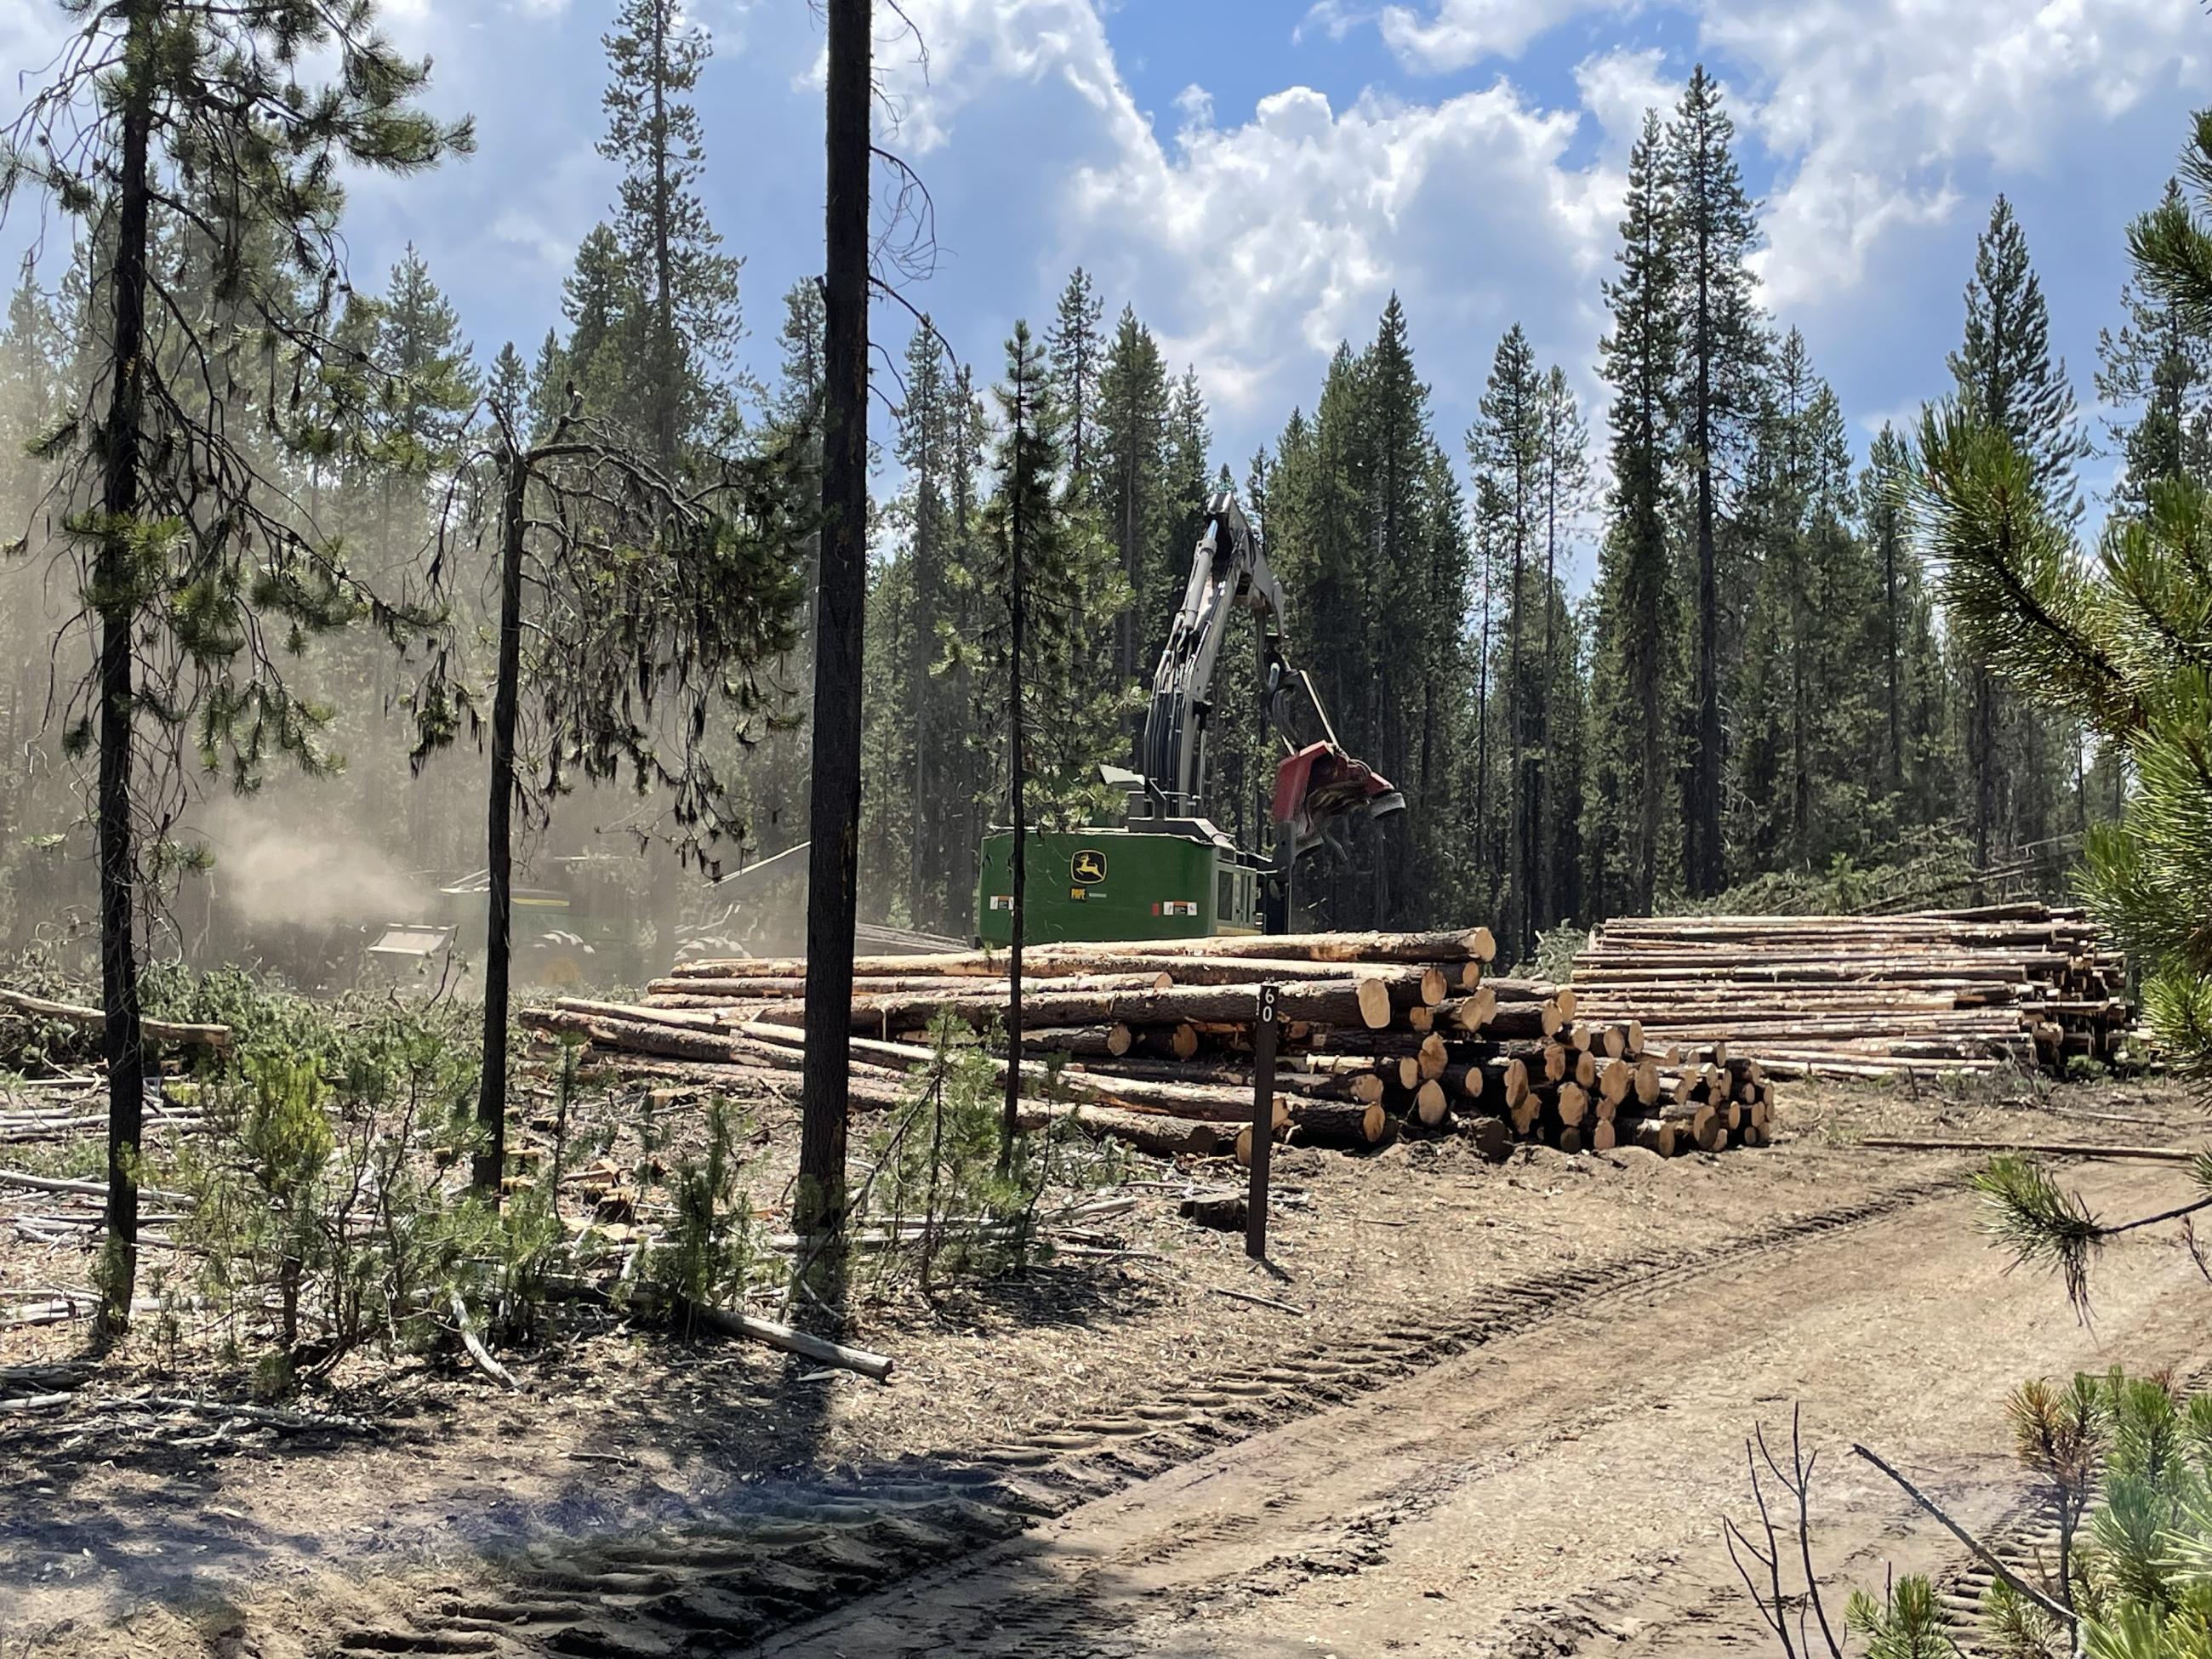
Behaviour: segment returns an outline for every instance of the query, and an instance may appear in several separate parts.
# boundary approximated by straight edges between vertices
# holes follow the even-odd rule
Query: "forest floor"
[[[2004,1392],[2021,1378],[2115,1364],[2194,1375],[2212,1364],[2212,1339],[2175,1299],[2211,1295],[2179,1236],[2154,1230],[2105,1252],[2087,1325],[2047,1276],[2005,1272],[1978,1227],[1968,1158],[1862,1149],[1870,1133],[2189,1145],[2204,1126],[2179,1089],[2118,1082],[1975,1100],[1789,1086],[1775,1148],[1662,1161],[1640,1151],[1572,1158],[1532,1147],[1493,1167],[1453,1142],[1403,1144],[1368,1158],[1294,1150],[1279,1161],[1273,1275],[1243,1260],[1240,1241],[1177,1218],[1176,1171],[1152,1165],[1134,1211],[1105,1222],[1130,1255],[1068,1257],[928,1310],[907,1297],[862,1303],[854,1340],[896,1356],[885,1386],[744,1345],[689,1346],[617,1327],[507,1356],[524,1388],[509,1395],[448,1361],[353,1362],[301,1409],[350,1413],[356,1428],[300,1431],[156,1404],[238,1381],[133,1346],[58,1408],[0,1418],[0,1659],[125,1655],[1671,1655],[1759,1650],[1762,1632],[1721,1543],[1720,1516],[1749,1515],[1742,1437],[1802,1406],[1808,1442],[1822,1451],[1815,1547],[1835,1586],[1880,1584],[1887,1568],[1955,1572],[1962,1555],[1846,1445],[1874,1446],[1973,1524],[2002,1527],[2026,1495],[2003,1427]],[[2185,1169],[2100,1161],[2066,1177],[2115,1214],[2166,1207],[2188,1189]],[[48,1248],[0,1243],[0,1289],[84,1274]],[[79,1326],[0,1333],[0,1364],[72,1358]],[[781,1144],[797,1127],[771,1112],[764,1133]]]

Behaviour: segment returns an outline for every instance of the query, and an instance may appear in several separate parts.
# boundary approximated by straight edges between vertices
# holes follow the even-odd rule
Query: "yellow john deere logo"
[[[1084,849],[1074,853],[1071,861],[1072,881],[1079,885],[1093,885],[1103,883],[1107,878],[1108,865],[1105,854],[1094,849]]]

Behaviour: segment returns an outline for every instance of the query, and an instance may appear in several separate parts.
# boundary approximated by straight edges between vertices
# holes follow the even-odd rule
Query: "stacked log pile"
[[[2075,1054],[2108,1061],[2130,1021],[2124,958],[2105,945],[2083,913],[2033,903],[1884,916],[1690,916],[1609,921],[1577,959],[1571,980],[1584,1010],[1599,1019],[1635,1014],[1660,1042],[1727,1047],[1757,1058],[1771,1077],[1822,1075],[1866,1079],[2027,1067],[2058,1071]]]
[[[1254,1097],[1251,1054],[1260,985],[1279,985],[1275,1133],[1291,1142],[1359,1149],[1401,1134],[1466,1134],[1494,1157],[1517,1141],[1539,1140],[1571,1152],[1638,1144],[1667,1154],[1765,1143],[1772,1110],[1771,1085],[1758,1066],[1709,1046],[1688,1050],[1649,1039],[1635,1019],[1579,1019],[1573,989],[1491,975],[1492,935],[1471,932],[1294,935],[1031,947],[1024,955],[1023,1071],[1036,1085],[1029,1121],[1064,1115],[1157,1154],[1249,1155]],[[805,1054],[803,960],[686,962],[633,1005],[568,998],[521,1017],[544,1032],[580,1035],[633,1070],[789,1088]],[[887,1109],[902,1099],[913,1069],[931,1057],[931,1025],[945,1016],[980,1031],[1004,1017],[1007,999],[1004,953],[952,952],[858,959],[848,1036],[855,1105]]]

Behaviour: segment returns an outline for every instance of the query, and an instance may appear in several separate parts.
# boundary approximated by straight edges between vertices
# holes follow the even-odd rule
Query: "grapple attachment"
[[[1406,810],[1405,799],[1389,781],[1333,742],[1315,742],[1291,755],[1279,767],[1273,801],[1273,816],[1277,823],[1289,829],[1294,854],[1302,854],[1321,842],[1334,821],[1358,811],[1376,820]]]

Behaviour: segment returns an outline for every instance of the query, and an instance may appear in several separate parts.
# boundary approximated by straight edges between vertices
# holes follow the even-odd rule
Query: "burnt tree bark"
[[[1008,582],[1010,648],[1009,752],[1009,797],[1013,835],[1011,861],[1012,905],[1006,1023],[1008,1063],[999,1160],[1000,1173],[1010,1173],[1020,1127],[1018,1060],[1022,1044],[1026,871],[1026,780],[1023,710],[1026,605],[1023,567],[1026,553],[1023,507],[1024,494],[1018,471],[1010,490]],[[1023,434],[1015,434],[1015,451],[1018,468]]]
[[[101,450],[101,506],[106,523],[96,557],[100,616],[97,800],[104,1049],[108,1073],[109,1121],[106,1255],[102,1265],[98,1332],[103,1340],[127,1328],[135,1281],[139,1200],[136,1169],[142,1126],[145,1070],[135,934],[135,855],[131,772],[135,692],[131,531],[140,508],[141,434],[144,387],[150,196],[149,159],[154,114],[152,78],[142,63],[126,73],[112,283],[112,385],[106,419],[96,440]],[[141,3],[130,24],[134,57],[149,49],[155,8]]]
[[[801,1235],[836,1241],[843,1231],[849,1074],[845,1036],[852,989],[861,781],[861,660],[866,583],[869,179],[871,155],[872,0],[828,0],[828,64],[826,86],[825,349],[823,522],[817,584],[819,624],[816,645],[807,940],[806,1053],[802,1092],[803,1116],[795,1221]],[[834,1262],[834,1241],[823,1259]]]
[[[510,1000],[512,924],[512,818],[515,787],[515,749],[520,692],[526,499],[534,458],[509,447],[504,451],[500,550],[500,606],[487,811],[487,946],[483,1001],[483,1052],[477,1109],[481,1142],[472,1163],[472,1185],[496,1200],[504,1174],[504,1111],[507,1092],[507,1042]]]

